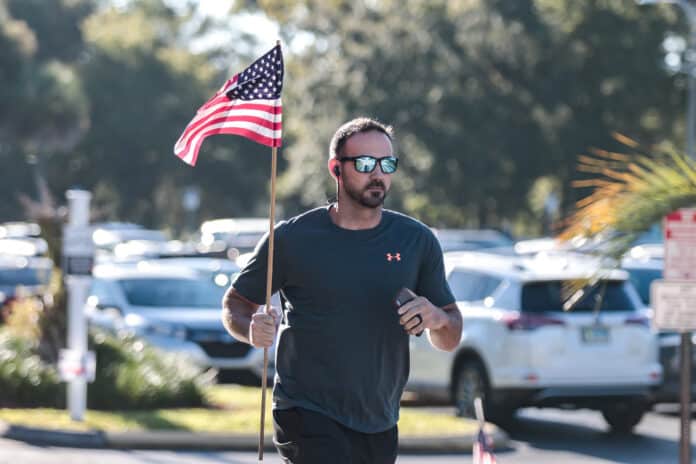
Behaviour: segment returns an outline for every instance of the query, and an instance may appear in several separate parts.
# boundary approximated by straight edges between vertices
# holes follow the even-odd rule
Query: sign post
[[[69,205],[69,220],[63,231],[63,267],[68,293],[68,324],[67,350],[62,350],[59,365],[61,376],[68,383],[67,402],[71,418],[75,421],[83,421],[87,400],[87,381],[93,379],[94,371],[94,354],[87,351],[87,323],[84,310],[91,282],[94,250],[89,223],[89,207],[91,196],[89,192],[81,190],[69,190],[66,194]]]
[[[680,360],[681,368],[681,387],[680,391],[681,421],[680,448],[680,464],[690,464],[692,452],[691,447],[691,388],[692,366],[692,331],[696,330],[696,209],[681,209],[666,216],[664,221],[665,249],[664,281],[654,282],[651,289],[653,306],[655,311],[655,324],[658,329],[669,330],[678,330],[681,334]]]

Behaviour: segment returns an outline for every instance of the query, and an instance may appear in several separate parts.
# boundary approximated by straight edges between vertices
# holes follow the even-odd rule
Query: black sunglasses
[[[383,174],[392,174],[397,170],[398,164],[398,159],[394,156],[388,156],[379,158],[369,155],[360,155],[353,157],[343,157],[339,159],[340,162],[349,161],[353,161],[356,171],[363,173],[371,173],[375,168],[378,161]]]

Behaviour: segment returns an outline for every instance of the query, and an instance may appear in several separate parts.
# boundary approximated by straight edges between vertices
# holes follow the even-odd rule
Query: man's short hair
[[[393,129],[391,125],[386,125],[374,119],[366,117],[359,117],[345,123],[337,129],[330,142],[330,158],[336,158],[342,154],[342,150],[348,138],[358,133],[373,131],[378,131],[386,135],[393,144]]]

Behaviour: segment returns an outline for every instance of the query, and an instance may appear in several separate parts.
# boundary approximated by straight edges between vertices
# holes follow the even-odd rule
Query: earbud
[[[336,176],[336,177],[340,177],[340,168],[337,166],[335,166],[333,170],[333,171]]]

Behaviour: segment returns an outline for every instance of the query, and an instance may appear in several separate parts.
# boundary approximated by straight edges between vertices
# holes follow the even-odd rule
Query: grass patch
[[[257,434],[259,429],[259,411],[261,400],[260,388],[225,385],[209,387],[206,391],[207,400],[213,408],[166,409],[143,411],[86,411],[84,422],[73,422],[65,410],[39,408],[25,409],[0,409],[0,421],[23,426],[79,431],[97,430],[117,432],[144,430],[182,430],[194,432],[230,433],[239,434]],[[411,407],[402,407],[399,425],[400,436],[436,436],[475,433],[477,427],[476,422],[458,418],[445,414],[429,412]],[[272,430],[270,389],[267,397],[266,430]]]

